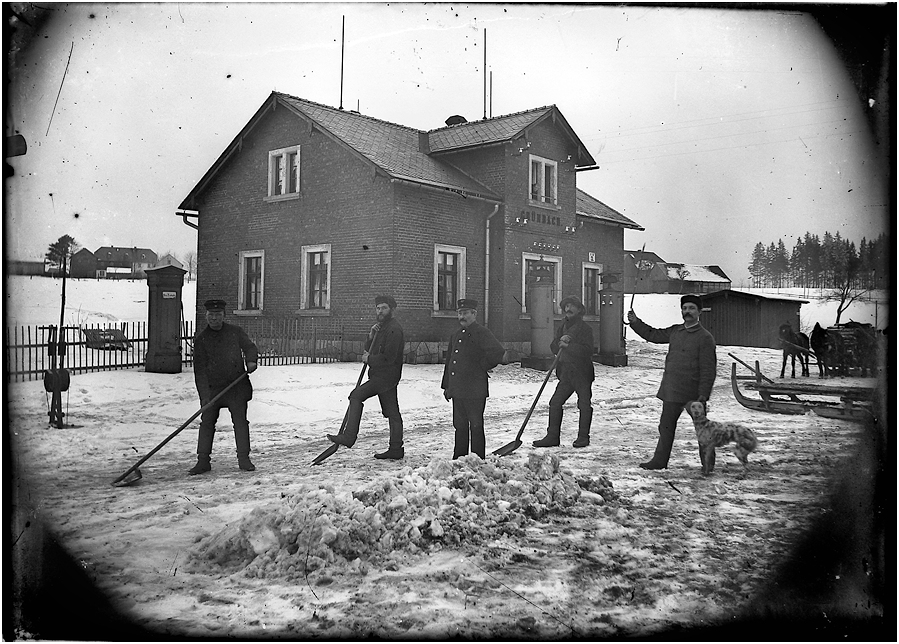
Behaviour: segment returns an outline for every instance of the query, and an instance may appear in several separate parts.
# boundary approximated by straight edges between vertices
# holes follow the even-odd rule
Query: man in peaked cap
[[[205,301],[207,327],[197,334],[194,341],[194,367],[195,381],[201,404],[205,406],[221,392],[244,374],[252,373],[257,369],[258,349],[241,328],[224,322],[226,302],[218,298]],[[241,470],[252,471],[256,469],[249,457],[250,447],[249,424],[247,418],[247,402],[252,399],[252,386],[247,376],[201,414],[197,452],[198,462],[189,472],[192,476],[211,471],[211,454],[217,422],[221,408],[225,407],[229,410],[233,424],[239,466]]]
[[[351,392],[346,426],[343,433],[326,435],[333,442],[350,448],[354,445],[357,438],[365,400],[377,395],[381,406],[382,415],[388,419],[390,436],[388,450],[373,456],[378,459],[400,459],[404,457],[403,424],[397,397],[397,387],[401,377],[404,358],[404,331],[394,317],[394,312],[397,307],[395,299],[389,295],[380,295],[375,298],[377,321],[371,328],[366,342],[363,360],[368,366],[369,379]]]
[[[591,402],[592,396],[592,384],[595,378],[592,356],[594,352],[592,328],[583,320],[586,309],[578,297],[569,296],[560,301],[560,307],[564,314],[565,318],[557,330],[550,347],[553,353],[559,356],[556,371],[558,382],[556,389],[549,403],[549,417],[546,437],[532,442],[535,447],[551,447],[560,445],[561,426],[563,415],[563,406],[573,393],[577,393],[579,414],[578,435],[572,446],[578,448],[588,447],[593,410]]]
[[[694,400],[705,402],[709,399],[716,374],[716,346],[713,335],[700,325],[701,300],[697,295],[688,294],[681,297],[681,314],[684,322],[664,329],[656,329],[641,321],[631,309],[628,313],[628,321],[635,332],[649,342],[669,344],[662,381],[657,396],[663,403],[662,413],[659,426],[659,437],[654,456],[648,461],[640,464],[640,468],[652,470],[667,468],[678,420],[687,402]]]
[[[489,329],[476,322],[478,303],[472,299],[458,299],[457,312],[460,328],[453,333],[449,341],[442,383],[446,400],[452,400],[455,435],[453,460],[469,453],[469,443],[472,452],[485,459],[484,413],[488,392],[488,372],[504,360],[505,350]]]

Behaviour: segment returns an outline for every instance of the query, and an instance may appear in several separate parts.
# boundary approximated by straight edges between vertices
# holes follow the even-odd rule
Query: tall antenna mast
[[[344,42],[345,20],[345,16],[342,16],[341,45],[341,60],[340,83],[340,100],[339,109],[342,110],[343,108],[343,91],[344,69]]]
[[[492,117],[492,86],[493,74],[491,69],[490,74],[490,82],[489,97],[490,109],[489,113],[491,119]]]
[[[484,113],[483,118],[486,119],[487,117],[487,69],[486,71],[487,63],[487,31],[485,27],[484,32]]]

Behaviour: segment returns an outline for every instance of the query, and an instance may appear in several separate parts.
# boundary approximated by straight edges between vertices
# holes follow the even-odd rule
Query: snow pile
[[[503,459],[483,461],[473,454],[454,461],[436,458],[424,467],[400,469],[393,477],[383,477],[352,493],[335,493],[333,485],[321,484],[284,496],[281,506],[254,509],[247,517],[213,535],[201,538],[190,554],[190,569],[207,572],[211,564],[227,574],[240,573],[253,577],[298,580],[311,571],[323,568],[366,574],[372,564],[395,570],[408,556],[443,547],[473,546],[506,535],[520,535],[529,523],[574,505],[583,494],[596,504],[615,498],[611,482],[604,477],[576,479],[561,469],[558,454],[530,454],[524,467]]]

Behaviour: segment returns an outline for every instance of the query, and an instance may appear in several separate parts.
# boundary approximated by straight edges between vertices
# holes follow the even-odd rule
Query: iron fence
[[[54,343],[60,328],[53,326],[7,326],[5,340],[5,365],[7,382],[39,380],[54,365],[63,367],[73,374],[97,371],[145,367],[149,339],[147,322],[129,322],[105,325],[64,326],[63,333],[65,342],[64,357],[61,361]],[[259,365],[279,365],[332,362],[348,359],[351,343],[344,343],[343,328],[317,324],[315,320],[270,318],[237,318],[228,321],[243,328],[259,347]],[[182,364],[189,365],[193,362],[194,322],[186,321],[181,323],[180,340]],[[55,354],[51,357],[51,344]]]

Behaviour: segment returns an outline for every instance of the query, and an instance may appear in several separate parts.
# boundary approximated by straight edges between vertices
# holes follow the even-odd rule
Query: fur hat
[[[391,309],[397,309],[397,304],[395,300],[392,296],[388,295],[379,295],[375,297],[375,304],[377,305],[386,303]]]
[[[700,311],[702,308],[701,298],[697,295],[689,294],[686,295],[682,296],[680,301],[682,305],[686,303],[694,303]]]
[[[574,296],[567,296],[560,302],[559,306],[562,311],[564,311],[566,304],[570,303],[574,305],[579,308],[581,314],[586,313],[586,308],[578,297]]]

